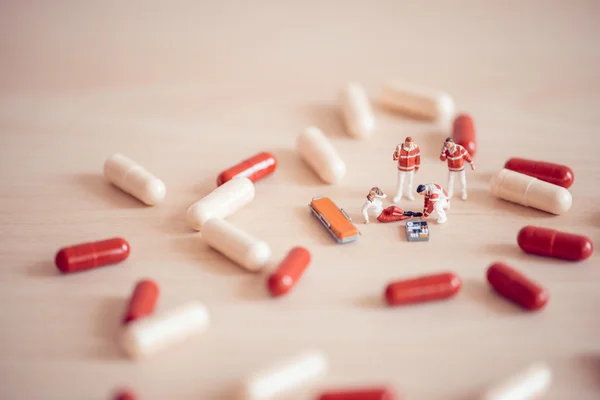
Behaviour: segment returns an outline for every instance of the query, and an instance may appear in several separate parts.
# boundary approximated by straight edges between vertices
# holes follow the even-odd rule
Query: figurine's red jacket
[[[464,163],[465,159],[468,163],[472,164],[472,159],[470,155],[464,147],[460,145],[455,144],[454,152],[451,153],[448,148],[443,150],[440,156],[440,161],[448,161],[448,167],[449,171],[458,172],[464,170]]]
[[[434,210],[436,202],[447,199],[448,196],[446,191],[438,184],[427,184],[426,189],[424,203],[423,216],[428,217]]]
[[[398,146],[398,148],[396,152],[398,157],[398,170],[403,171],[412,171],[420,167],[420,150],[418,146],[413,143],[407,150],[403,144]]]

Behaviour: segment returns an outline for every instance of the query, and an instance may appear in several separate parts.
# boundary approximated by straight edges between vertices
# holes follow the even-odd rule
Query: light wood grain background
[[[481,390],[538,360],[547,360],[555,376],[548,399],[600,399],[600,270],[598,253],[579,264],[527,256],[516,246],[516,234],[523,225],[534,224],[585,234],[600,244],[600,153],[597,141],[600,122],[600,3],[596,1],[259,1],[255,2],[53,1],[0,1],[0,399],[107,399],[115,386],[130,385],[145,399],[226,399],[231,386],[255,370],[309,349],[321,349],[330,359],[330,372],[318,385],[290,398],[307,399],[323,387],[387,383],[412,400],[473,400]],[[337,91],[347,80],[360,80],[375,101],[384,81],[396,78],[452,93],[459,109],[473,115],[478,131],[477,172],[468,171],[469,201],[454,200],[446,226],[433,225],[429,243],[407,243],[402,224],[358,224],[363,235],[356,244],[336,245],[306,206],[314,195],[327,195],[357,218],[368,189],[377,184],[389,195],[395,190],[396,168],[391,156],[396,144],[410,134],[422,148],[423,164],[415,183],[446,182],[445,166],[437,158],[445,134],[434,126],[385,113],[376,106],[378,130],[368,141],[353,140],[344,133],[338,114]],[[256,200],[228,220],[270,243],[274,253],[273,265],[295,244],[309,247],[315,260],[295,290],[286,298],[271,300],[264,289],[265,274],[249,274],[203,245],[201,235],[190,230],[184,220],[187,207],[213,189],[218,172],[259,151],[272,151],[281,162],[275,175],[257,184]],[[189,300],[201,300],[209,307],[213,320],[209,332],[139,365],[124,359],[114,342],[133,283],[144,277],[154,278],[161,286],[160,311]],[[557,217],[494,199],[489,192],[489,178],[513,155],[568,164],[576,173],[571,211]],[[463,278],[463,290],[451,301],[394,309],[385,308],[379,298],[389,280],[444,270],[454,271]],[[104,159],[118,151],[141,163],[167,184],[167,202],[151,209],[104,182],[101,173]],[[120,235],[131,242],[132,254],[124,264],[62,277],[53,265],[54,253],[62,246]],[[509,263],[546,286],[552,295],[547,309],[535,314],[526,313],[491,292],[484,277],[487,266],[498,259]],[[348,175],[340,185],[324,186],[294,153],[295,136],[305,127],[314,124],[324,130],[347,163]],[[423,203],[402,201],[405,208],[419,210]]]

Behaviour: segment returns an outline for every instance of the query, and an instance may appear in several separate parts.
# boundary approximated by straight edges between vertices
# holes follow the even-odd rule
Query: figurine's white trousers
[[[450,208],[450,204],[449,199],[442,198],[434,203],[434,211],[437,213],[438,217],[437,223],[445,223],[447,220],[446,214],[445,210],[448,210]]]
[[[456,175],[460,175],[460,181],[462,188],[462,193],[466,195],[466,188],[467,190],[466,181],[466,176],[464,168],[462,171],[449,171],[448,178],[448,191],[447,189],[448,197],[449,199],[453,197],[454,189],[454,183]]]
[[[398,170],[397,195],[396,193],[397,198],[401,197],[405,180],[406,177],[408,181],[407,184],[407,197],[412,197],[412,192],[414,176],[414,170],[410,171],[406,171]]]

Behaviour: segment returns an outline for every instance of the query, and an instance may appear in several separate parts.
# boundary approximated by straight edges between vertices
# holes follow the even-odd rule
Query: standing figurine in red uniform
[[[445,210],[449,210],[450,206],[449,198],[446,191],[439,185],[434,183],[422,184],[418,186],[417,193],[425,196],[424,201],[423,215],[422,218],[426,218],[435,211],[438,215],[437,223],[441,224],[447,221]]]
[[[403,187],[405,178],[408,178],[408,184],[406,197],[410,200],[415,200],[412,191],[414,175],[420,168],[420,149],[413,141],[412,137],[406,137],[406,138],[403,144],[398,145],[393,155],[393,160],[398,162],[398,176],[397,193],[393,200],[394,203],[398,203],[402,197]]]
[[[468,151],[462,146],[455,143],[452,138],[447,138],[444,143],[441,153],[440,158],[441,161],[447,161],[449,173],[448,178],[448,199],[453,198],[454,186],[454,181],[457,174],[460,175],[460,180],[462,188],[462,194],[461,196],[462,200],[467,200],[466,181],[466,177],[464,165],[464,161],[468,162],[473,170],[475,170],[475,165]]]

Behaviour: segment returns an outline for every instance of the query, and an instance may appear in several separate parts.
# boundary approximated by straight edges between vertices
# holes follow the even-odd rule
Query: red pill
[[[156,305],[159,293],[158,285],[153,280],[142,280],[137,283],[132,294],[123,319],[123,324],[126,324],[130,322],[149,315],[153,312]]]
[[[454,142],[464,147],[468,152],[472,156],[474,156],[476,151],[476,135],[475,130],[474,123],[472,119],[468,114],[462,114],[457,116],[454,122],[453,127],[453,132],[452,137]]]
[[[217,179],[217,185],[219,186],[236,177],[246,177],[253,182],[260,180],[274,172],[277,166],[277,160],[271,153],[263,152],[245,160],[234,166],[220,173]]]
[[[593,253],[593,244],[589,238],[585,236],[567,233],[547,228],[530,226],[526,226],[519,231],[517,239],[520,248],[527,253],[548,257],[557,258],[572,261],[579,261],[587,259]]]
[[[136,395],[133,391],[129,390],[122,390],[120,391],[115,393],[114,397],[113,395],[113,400],[137,400],[137,396]]]
[[[534,177],[543,181],[566,188],[568,188],[574,183],[574,173],[569,167],[562,165],[547,162],[530,160],[518,158],[510,158],[505,164],[505,168],[530,176]]]
[[[393,282],[388,285],[385,290],[385,297],[389,305],[400,305],[424,302],[435,300],[439,300],[451,297],[458,293],[462,284],[460,277],[452,273],[439,273],[437,274]]]
[[[60,249],[56,255],[55,259],[55,263],[58,269],[64,273],[72,273],[100,267],[124,261],[129,256],[130,250],[130,245],[125,239],[119,238],[113,238],[96,242],[84,243],[65,248]]]
[[[549,294],[547,290],[512,268],[502,263],[494,263],[487,269],[487,278],[492,287],[501,295],[528,310],[538,310],[544,307],[547,303],[549,299]]]
[[[296,247],[291,250],[280,264],[275,272],[270,275],[267,281],[267,287],[272,296],[280,296],[286,294],[294,286],[308,266],[311,260],[311,256],[308,250],[302,247]]]
[[[395,400],[396,398],[395,394],[390,390],[385,388],[367,388],[363,389],[339,390],[325,392],[318,397],[318,400]]]

